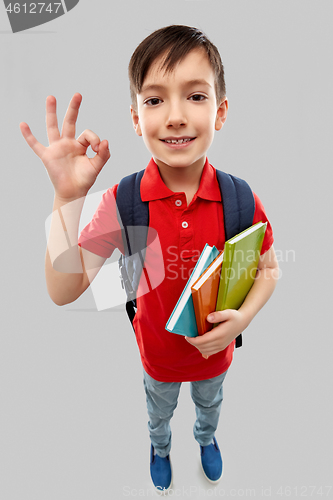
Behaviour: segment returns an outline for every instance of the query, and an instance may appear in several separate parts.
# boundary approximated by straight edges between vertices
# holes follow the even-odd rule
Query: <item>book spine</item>
[[[203,309],[202,301],[202,297],[200,289],[198,290],[191,289],[193,302],[198,332],[199,335],[203,335],[205,333],[205,329],[206,325],[205,322],[205,318],[203,318],[201,312]]]
[[[216,311],[223,310],[227,289],[228,274],[228,270],[230,266],[231,258],[229,245],[226,244],[224,250],[224,257],[221,271],[220,280],[217,299],[216,306]]]
[[[224,254],[221,272],[220,276],[220,280],[217,298],[216,307],[216,311],[221,311],[225,309],[225,302],[227,295],[229,281],[230,269],[232,261],[233,253],[233,246],[229,246],[226,242],[224,250]],[[214,323],[213,327],[215,328],[220,323]]]
[[[233,262],[234,256],[235,245],[228,245],[227,260],[225,272],[225,274],[223,278],[225,283],[224,290],[222,306],[221,310],[227,309],[226,308],[226,301],[228,294],[231,276]]]

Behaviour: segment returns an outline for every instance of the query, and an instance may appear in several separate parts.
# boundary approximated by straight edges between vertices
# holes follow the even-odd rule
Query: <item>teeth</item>
[[[182,139],[178,140],[165,140],[165,142],[175,144],[182,144],[184,142],[188,142],[192,139]]]

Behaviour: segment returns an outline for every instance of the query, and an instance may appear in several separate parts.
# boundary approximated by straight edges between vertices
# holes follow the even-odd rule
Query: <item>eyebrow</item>
[[[204,85],[209,87],[212,88],[211,86],[206,80],[202,79],[195,79],[184,82],[183,87],[188,87],[196,85]],[[162,85],[151,83],[153,84],[143,85],[143,86],[140,93],[150,90],[165,90],[166,87]]]

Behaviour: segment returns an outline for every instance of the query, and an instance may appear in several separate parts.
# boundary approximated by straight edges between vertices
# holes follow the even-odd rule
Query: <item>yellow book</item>
[[[228,309],[238,309],[244,301],[254,282],[256,275],[263,241],[267,225],[267,223],[259,222],[229,240],[225,243],[223,261],[220,281],[216,305],[216,311]]]

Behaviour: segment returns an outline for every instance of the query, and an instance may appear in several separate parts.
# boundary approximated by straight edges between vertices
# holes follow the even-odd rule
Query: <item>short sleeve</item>
[[[261,221],[263,222],[267,222],[267,226],[263,243],[261,251],[261,255],[267,252],[270,248],[274,242],[273,233],[272,227],[268,219],[263,205],[258,196],[254,193],[253,193],[255,200],[255,212],[253,220],[253,224]]]
[[[115,187],[109,189],[103,194],[102,199],[91,221],[81,232],[78,243],[83,248],[93,253],[106,258],[110,257],[115,249],[119,247],[119,251],[123,251],[123,246],[122,241],[121,230],[117,216],[116,201],[116,194],[118,185],[113,186]]]

